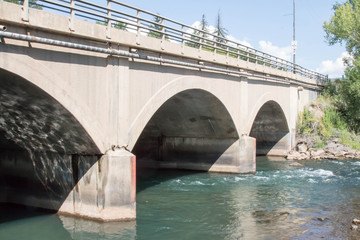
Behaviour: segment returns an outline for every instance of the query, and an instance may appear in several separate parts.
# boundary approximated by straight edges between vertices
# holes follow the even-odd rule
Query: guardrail
[[[34,3],[29,4],[29,0],[24,0],[23,5],[23,20],[27,22],[29,18],[28,11],[29,7],[33,7],[52,12],[68,15],[70,23],[70,30],[74,30],[73,23],[75,18],[77,18],[107,26],[107,37],[110,37],[112,28],[115,28],[160,39],[163,41],[168,41],[210,52],[218,54],[225,55],[230,58],[234,58],[249,62],[274,68],[284,71],[291,72],[307,78],[316,80],[318,83],[322,84],[328,81],[328,76],[316,72],[302,67],[291,62],[271,55],[246,46],[222,37],[181,23],[141,9],[120,2],[116,0],[99,0],[103,5],[84,0],[38,0]]]

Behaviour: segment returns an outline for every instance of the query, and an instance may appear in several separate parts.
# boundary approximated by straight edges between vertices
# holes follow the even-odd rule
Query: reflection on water
[[[258,172],[254,175],[240,175],[173,171],[165,170],[151,173],[144,179],[140,179],[137,197],[137,221],[125,222],[102,223],[66,216],[39,212],[14,206],[0,206],[0,239],[190,239],[360,239],[360,231],[350,231],[352,218],[360,218],[360,160],[348,161],[306,161],[302,167],[292,168],[289,162],[279,160],[273,161],[258,159]]]
[[[106,223],[102,222],[91,221],[79,218],[76,218],[68,216],[60,215],[59,217],[61,221],[64,228],[69,232],[72,239],[84,240],[91,239],[135,239],[136,233],[136,221],[124,222],[110,222]]]

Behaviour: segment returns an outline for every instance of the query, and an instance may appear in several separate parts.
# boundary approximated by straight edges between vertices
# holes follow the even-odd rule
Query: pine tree
[[[214,33],[213,34],[217,36],[215,40],[216,42],[221,43],[226,43],[226,41],[225,39],[228,34],[228,30],[222,26],[222,21],[221,16],[220,9],[219,9],[216,22],[215,29]],[[217,45],[223,48],[225,46],[223,45],[219,44]]]
[[[163,27],[161,26],[162,22],[162,18],[159,16],[155,16],[153,22],[156,22],[149,27],[156,30],[150,30],[150,33],[149,31],[148,36],[160,39],[163,37],[163,32],[162,34]]]

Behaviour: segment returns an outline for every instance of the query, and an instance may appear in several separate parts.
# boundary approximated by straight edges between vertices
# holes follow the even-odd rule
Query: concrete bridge
[[[99,6],[81,1],[73,1],[66,7],[71,13],[67,16],[45,11],[51,2],[57,2],[56,9],[60,9],[60,1],[38,1],[43,3],[42,10],[30,8],[23,6],[0,1],[0,41],[0,189],[0,201],[53,209],[61,212],[109,221],[135,218],[136,172],[143,168],[173,168],[232,173],[254,173],[256,169],[255,155],[284,155],[293,146],[297,114],[309,100],[315,99],[325,77],[285,61],[230,42],[220,44],[200,37],[196,39],[182,24],[178,35],[173,34],[175,26],[165,25],[165,21],[174,21],[164,18],[159,21],[147,20],[139,14],[158,16],[111,0],[102,8],[106,25],[84,20],[85,10],[81,11],[79,3],[95,8]],[[115,10],[118,5],[136,11],[133,22],[129,20],[131,15],[124,13],[128,20],[119,20],[120,10]],[[152,28],[142,22],[152,23],[161,28]],[[119,22],[127,25],[119,29]],[[100,17],[99,13],[93,13],[93,17]],[[153,38],[150,33],[158,33]]]

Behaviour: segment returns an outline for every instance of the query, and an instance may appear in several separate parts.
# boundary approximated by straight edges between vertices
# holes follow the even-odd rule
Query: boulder
[[[306,144],[302,143],[297,145],[297,150],[298,152],[303,153],[307,152],[308,148],[308,146]]]
[[[294,151],[290,151],[287,156],[287,158],[286,156],[287,160],[297,160],[300,155],[298,152]]]
[[[353,219],[352,223],[358,225],[360,224],[360,220],[358,219]]]
[[[320,159],[325,153],[326,152],[322,149],[319,149],[311,151],[311,158],[316,159]]]
[[[292,163],[288,166],[295,167],[302,167],[303,165],[297,162],[293,162],[295,163]]]

